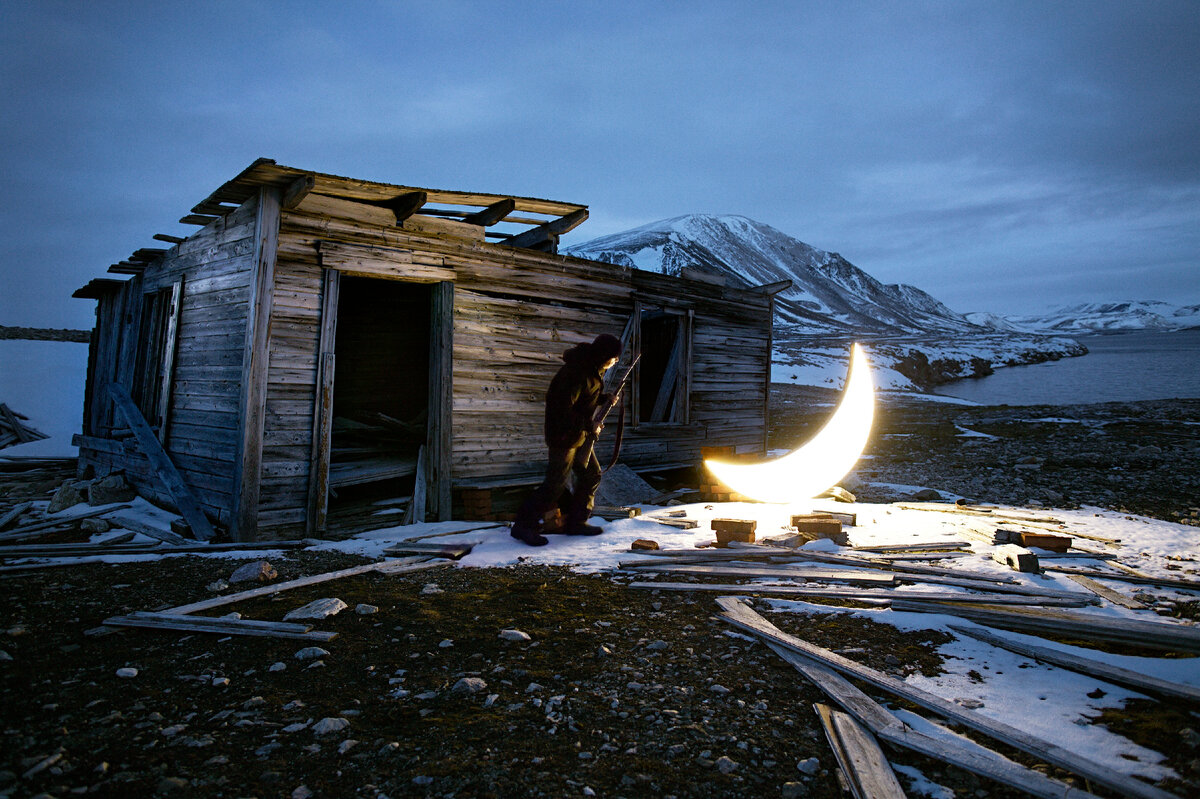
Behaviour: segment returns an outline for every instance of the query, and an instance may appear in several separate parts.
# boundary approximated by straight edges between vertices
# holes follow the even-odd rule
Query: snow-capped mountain
[[[671,275],[681,275],[688,269],[723,277],[729,284],[753,286],[792,281],[792,287],[776,296],[772,382],[814,385],[835,384],[845,375],[849,341],[860,341],[868,346],[878,386],[903,390],[922,389],[964,377],[987,375],[995,368],[1085,354],[1086,349],[1070,339],[1039,334],[997,319],[971,319],[950,309],[924,291],[906,284],[883,284],[836,253],[816,249],[769,226],[741,216],[690,215],[665,220],[565,248],[565,254]]]
[[[808,334],[887,335],[939,332],[982,332],[977,326],[917,287],[900,284],[885,285],[839,255],[814,248],[767,225],[741,216],[688,215],[652,223],[632,230],[599,238],[568,248],[570,255],[673,275],[692,269],[721,275],[735,284],[758,286],[791,279],[793,286],[776,297],[776,326],[783,332],[795,331]]]
[[[1147,330],[1152,331],[1170,331],[1200,327],[1200,305],[1181,306],[1159,301],[1133,301],[1131,302],[1091,303],[1054,308],[1040,315],[1006,317],[998,321],[1011,327],[998,329],[1020,329],[1032,331],[1075,335],[1093,333]]]

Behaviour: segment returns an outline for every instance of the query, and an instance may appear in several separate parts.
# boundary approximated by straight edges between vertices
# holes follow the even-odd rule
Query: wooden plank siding
[[[231,476],[237,455],[237,414],[249,284],[253,255],[255,203],[251,202],[169,249],[163,258],[98,302],[96,335],[89,358],[88,409],[84,435],[110,441],[117,425],[103,386],[112,381],[131,387],[143,296],[183,280],[164,445],[167,453],[207,515],[221,525],[230,524]],[[145,456],[131,440],[124,440],[118,454],[90,448],[85,441],[80,448],[80,466],[91,466],[99,473],[122,470],[141,494],[163,505],[173,505]]]

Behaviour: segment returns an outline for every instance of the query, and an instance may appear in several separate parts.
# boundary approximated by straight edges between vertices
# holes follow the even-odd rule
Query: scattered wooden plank
[[[1200,689],[1194,686],[1161,679],[1115,666],[1101,661],[1070,653],[1017,641],[990,631],[952,624],[951,628],[956,632],[1034,659],[1144,692],[1171,698],[1181,698],[1200,703]]]
[[[1021,531],[1016,534],[1016,543],[1023,547],[1035,547],[1055,552],[1065,553],[1071,546],[1073,539],[1069,536],[1044,532],[1040,533]]]
[[[726,584],[683,582],[642,581],[630,583],[628,587],[651,590],[700,591],[720,592],[730,594],[762,594],[842,599],[887,604],[897,595],[889,588],[882,591],[829,588],[789,585],[745,584]],[[1092,602],[1086,597],[1042,597],[995,594],[978,594],[943,592],[918,594],[922,601],[960,602],[1038,606],[1083,607]],[[913,593],[899,594],[913,601]]]
[[[163,613],[136,612],[125,615],[106,618],[103,625],[177,630],[263,637],[273,637],[327,642],[337,637],[337,632],[310,631],[312,626],[291,623],[203,617]]]
[[[851,547],[851,551],[858,552],[869,552],[890,553],[914,551],[919,552],[930,552],[971,548],[971,543],[963,541],[943,541],[941,542],[933,542],[910,544],[878,545],[859,546]]]
[[[1068,578],[1092,592],[1120,606],[1131,609],[1146,609],[1146,604],[1107,587],[1084,575],[1069,574]]]
[[[1053,565],[1045,565],[1044,570],[1057,572],[1069,575],[1079,575],[1102,579],[1110,579],[1137,584],[1145,584],[1189,590],[1200,591],[1200,582],[1155,577],[1151,575],[1107,572],[1101,570],[1078,567],[1072,567]],[[1114,562],[1113,565],[1120,565]]]
[[[926,603],[898,599],[893,601],[892,609],[952,614],[991,626],[996,626],[1043,634],[1057,635],[1082,640],[1102,641],[1154,648],[1168,651],[1200,653],[1200,628],[1181,625],[1089,615],[1047,609],[1041,610],[943,604],[934,602]]]
[[[936,739],[913,730],[835,671],[771,641],[766,645],[813,683],[882,740],[936,759],[1021,790],[1040,799],[1098,799],[1092,794],[1078,789],[1020,765],[982,747],[971,747],[948,740]]]
[[[716,602],[725,611],[723,618],[732,624],[791,651],[815,660],[844,674],[864,681],[1004,743],[1124,795],[1149,799],[1170,799],[1171,795],[1078,754],[999,721],[987,717],[825,649],[783,632],[735,597],[721,597]],[[1061,790],[1052,796],[1064,796]]]
[[[821,703],[815,703],[814,708],[821,720],[826,736],[851,792],[856,799],[904,799],[905,795],[878,742],[870,732],[852,717]]]
[[[391,574],[413,571],[445,565],[447,561],[429,560],[422,558],[411,558],[407,559],[370,563],[256,588],[232,594],[199,601],[169,609],[164,613],[185,615],[261,596],[270,595],[295,588],[316,584],[345,577],[372,572]]]
[[[126,504],[94,510],[88,512],[67,517],[60,517],[26,525],[4,533],[0,533],[0,541],[10,541],[30,537],[49,529],[67,526],[84,519],[102,516],[132,507],[131,505]]]
[[[893,507],[902,509],[928,511],[985,517],[1000,520],[1052,525],[1063,525],[1062,520],[1052,517],[1016,513],[998,508],[992,508],[983,506],[961,505],[955,505],[944,503],[910,502],[893,503]]]
[[[775,567],[695,564],[677,564],[654,562],[636,562],[630,566],[637,570],[713,576],[729,576],[751,578],[796,579],[821,582],[832,581],[884,586],[895,585],[894,575],[844,570],[820,569],[791,569]]]
[[[11,524],[34,505],[32,501],[18,504],[0,517],[0,530],[3,530]]]
[[[998,583],[1015,583],[1017,579],[1007,576],[999,576],[958,569],[953,570],[940,567],[895,563],[891,561],[829,553],[808,552],[803,550],[792,552],[793,557],[836,564],[887,570],[912,574],[933,575]]]
[[[699,521],[687,518],[668,518],[653,516],[645,516],[641,518],[663,525],[673,527],[679,529],[694,529],[699,527]]]
[[[453,560],[458,560],[470,553],[477,542],[446,544],[398,543],[384,549],[383,553],[388,555],[407,556],[419,555],[429,557],[447,558]]]
[[[113,515],[110,520],[114,525],[144,535],[162,542],[174,545],[185,545],[188,540],[170,530],[160,528],[128,515],[118,513]]]
[[[461,530],[457,530],[426,534],[401,539],[401,543],[405,543],[418,541],[429,538],[444,537],[469,533],[496,529],[507,528],[506,524],[501,523],[499,524],[489,524],[484,526],[467,528]]]
[[[215,534],[209,521],[152,430],[140,413],[126,389],[119,384],[111,383],[108,388],[115,406],[132,430],[143,453],[149,460],[155,472],[196,538],[204,541],[211,540]]]

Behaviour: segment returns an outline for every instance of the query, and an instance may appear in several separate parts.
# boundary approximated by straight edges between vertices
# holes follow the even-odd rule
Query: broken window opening
[[[639,351],[642,357],[638,367],[636,418],[639,423],[687,423],[689,411],[690,335],[689,316],[683,312],[657,308],[641,308],[639,316]]]

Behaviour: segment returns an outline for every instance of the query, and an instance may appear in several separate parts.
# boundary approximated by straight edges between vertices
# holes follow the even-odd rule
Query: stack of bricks
[[[811,513],[809,514],[795,514],[791,516],[790,524],[800,535],[808,540],[815,540],[819,538],[827,538],[832,540],[840,546],[848,545],[848,537],[843,531],[843,520],[827,513]]]
[[[734,491],[708,474],[711,482],[700,485],[701,501],[708,502],[729,502],[752,501],[752,499]],[[705,459],[711,458],[719,460],[730,461],[756,459],[757,455],[743,456],[737,455],[734,447],[730,446],[701,447],[701,457]]]
[[[745,543],[754,543],[757,520],[751,520],[714,518],[711,522],[711,527],[716,533],[717,545],[723,547],[734,541]]]

